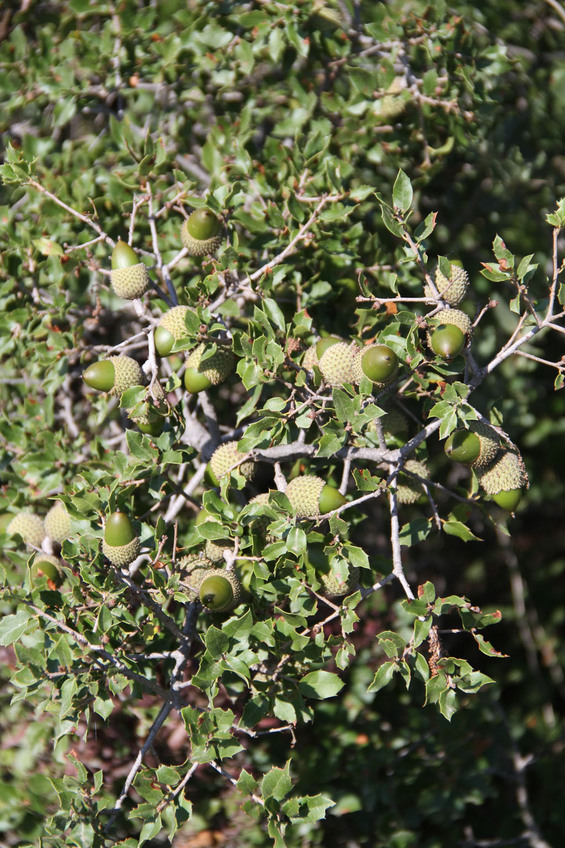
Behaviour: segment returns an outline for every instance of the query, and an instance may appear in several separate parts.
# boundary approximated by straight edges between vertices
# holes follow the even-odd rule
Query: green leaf
[[[336,696],[343,687],[344,683],[336,674],[322,670],[308,673],[299,681],[299,690],[304,697],[318,699],[322,700]]]
[[[398,670],[398,664],[393,660],[389,660],[382,664],[378,669],[371,683],[366,690],[369,692],[376,692],[381,690],[387,685]]]
[[[15,613],[4,617],[0,622],[0,645],[7,646],[19,639],[25,631],[32,614],[25,608],[21,608]]]
[[[449,535],[455,536],[465,541],[483,541],[478,537],[472,533],[466,525],[456,520],[449,520],[443,523],[443,530]]]
[[[409,178],[405,172],[400,168],[393,187],[393,203],[394,207],[404,213],[410,209],[413,199],[413,189]]]
[[[279,802],[288,795],[292,788],[292,783],[289,772],[290,764],[289,760],[283,769],[274,767],[268,772],[264,776],[261,783],[261,792],[264,799],[273,798]]]

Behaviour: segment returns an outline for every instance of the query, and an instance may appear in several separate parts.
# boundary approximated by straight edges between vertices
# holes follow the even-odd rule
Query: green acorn
[[[295,478],[288,483],[285,493],[291,504],[295,515],[300,518],[307,517],[315,517],[332,511],[343,505],[346,501],[345,497],[335,488],[325,483],[323,479],[314,475],[305,475]]]
[[[213,453],[209,463],[209,470],[216,486],[222,477],[236,470],[235,466],[237,465],[237,471],[242,474],[246,480],[251,480],[255,472],[255,464],[253,460],[246,460],[238,465],[244,455],[238,451],[238,441],[229,441],[219,446]]]
[[[339,337],[331,336],[326,336],[321,338],[316,342],[308,347],[305,352],[302,362],[302,366],[305,370],[312,371],[315,367],[319,367],[319,359],[329,347],[342,341]]]
[[[134,250],[126,243],[119,239],[113,250],[111,263],[112,267],[111,276],[111,284],[114,291],[120,298],[131,300],[141,297],[146,292],[150,285],[149,275],[146,266],[140,262]]]
[[[414,504],[426,493],[423,483],[411,476],[400,471],[397,478],[397,485],[396,490],[398,503],[403,504]],[[411,459],[404,464],[404,470],[417,475],[422,478],[429,478],[429,471],[423,463],[417,460]]]
[[[34,558],[31,565],[31,576],[34,578],[41,574],[45,575],[56,586],[61,584],[63,577],[59,569],[61,563],[57,557],[43,553],[37,553]]]
[[[177,564],[181,578],[181,583],[192,601],[196,600],[199,595],[200,585],[205,575],[214,567],[214,563],[202,552],[196,552],[188,555],[179,560]]]
[[[319,358],[319,368],[326,382],[332,386],[340,386],[346,383],[353,383],[355,379],[355,360],[358,350],[357,345],[344,342],[336,342],[327,347]]]
[[[53,541],[60,544],[69,536],[71,528],[71,519],[64,504],[60,501],[56,501],[47,513],[44,520],[44,525],[47,536]]]
[[[452,264],[450,278],[447,277],[440,271],[439,264],[435,271],[434,280],[435,286],[441,298],[453,307],[457,306],[465,297],[469,283],[469,275],[464,269],[456,265]],[[430,287],[426,284],[425,289],[425,293],[427,297],[432,298],[433,294]]]
[[[477,469],[482,469],[489,465],[497,455],[500,444],[500,439],[494,430],[486,424],[480,421],[471,421],[468,429],[459,429],[454,431],[447,440],[444,449],[446,454],[451,460],[463,463]]]
[[[444,309],[435,314],[431,320],[431,325],[427,334],[428,344],[435,354],[443,358],[449,360],[461,353],[470,340],[472,333],[472,321],[462,310],[452,309]]]
[[[503,449],[492,465],[480,474],[479,479],[480,484],[486,493],[492,496],[493,500],[506,510],[513,511],[519,503],[523,490],[529,487],[528,476],[521,455],[516,451]]]
[[[108,392],[115,396],[120,396],[126,389],[143,384],[143,373],[138,363],[130,357],[122,355],[99,361],[87,367],[83,373],[83,379],[90,387],[99,391]]]
[[[221,539],[211,540],[206,540],[205,549],[205,556],[215,564],[224,563],[224,551],[234,549],[234,543],[226,532],[226,537]],[[198,514],[195,521],[195,525],[199,525],[205,522],[212,522],[220,528],[222,525],[221,521],[215,516],[211,515],[206,509],[202,509]]]
[[[155,347],[160,356],[166,357],[171,353],[174,343],[180,339],[187,336],[188,332],[185,322],[185,317],[188,312],[194,312],[193,308],[182,305],[173,307],[162,315],[154,334]]]
[[[103,553],[111,563],[120,567],[127,566],[137,558],[140,548],[140,543],[132,523],[128,516],[119,510],[108,516],[106,521],[102,546]]]
[[[191,255],[200,256],[213,253],[222,243],[222,237],[220,233],[221,225],[217,216],[208,209],[201,208],[195,210],[184,222],[181,228],[181,239],[185,247]]]
[[[377,388],[383,388],[389,384],[394,378],[398,369],[398,358],[396,354],[389,346],[382,344],[374,344],[357,352],[355,359],[355,382],[359,382],[364,376],[371,380]]]
[[[168,408],[165,402],[165,393],[159,382],[155,381],[152,386],[147,389],[148,400],[145,403],[146,412],[138,415],[135,410],[141,408],[139,405],[132,409],[127,411],[128,416],[131,421],[135,423],[141,432],[154,436],[160,435],[164,429],[166,418],[165,410]],[[153,401],[159,406],[159,410],[153,406]]]
[[[209,388],[213,385],[217,385],[223,381],[233,369],[234,357],[232,350],[225,346],[218,346],[214,354],[202,363],[202,357],[209,347],[205,344],[200,344],[189,356],[186,361],[186,368],[184,376],[184,382],[186,389],[192,393],[196,393]]]
[[[232,609],[238,604],[241,594],[241,584],[238,577],[234,573],[224,569],[212,569],[205,575],[200,584],[199,597],[204,608],[211,612],[226,612]]]
[[[34,513],[27,511],[16,514],[11,520],[6,529],[6,533],[9,535],[19,534],[26,545],[38,548],[40,548],[45,537],[44,520]]]

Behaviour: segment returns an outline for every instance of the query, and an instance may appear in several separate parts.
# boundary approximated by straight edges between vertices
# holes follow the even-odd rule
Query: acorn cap
[[[128,543],[123,545],[113,546],[108,544],[105,539],[102,542],[102,549],[103,553],[110,562],[119,567],[124,567],[128,565],[136,559],[139,553],[140,547],[140,543],[137,536]]]
[[[61,564],[58,558],[49,554],[37,553],[34,558],[31,564],[31,574],[33,578],[39,573],[43,574],[57,586],[61,583],[63,578],[59,569]]]
[[[225,612],[234,608],[239,601],[241,594],[241,584],[237,575],[225,569],[212,569],[207,572],[200,583],[199,598],[204,608],[211,612]]]
[[[45,531],[48,537],[53,541],[60,544],[69,536],[71,528],[71,519],[64,504],[60,501],[56,501],[47,513],[44,520]]]
[[[317,575],[322,585],[321,590],[321,594],[328,598],[340,597],[351,593],[355,590],[359,580],[359,568],[353,566],[350,570],[347,580],[343,581],[331,571],[325,573],[321,573]]]
[[[229,441],[219,446],[213,453],[209,464],[210,470],[218,481],[224,476],[232,471],[236,470],[235,466],[237,465],[237,470],[248,480],[253,478],[255,471],[255,463],[251,460],[246,460],[242,462],[244,455],[238,451],[238,441]]]
[[[185,387],[192,393],[196,393],[213,385],[217,385],[223,381],[233,369],[234,357],[232,350],[225,346],[218,346],[214,354],[202,363],[202,359],[207,349],[207,344],[199,344],[186,360],[186,368],[184,378]]]
[[[319,368],[326,382],[332,386],[339,386],[345,383],[353,383],[355,380],[355,360],[358,349],[354,343],[338,342],[326,348],[319,360]]]
[[[425,489],[423,484],[418,480],[411,476],[400,471],[397,477],[397,485],[396,489],[398,502],[402,504],[411,504],[416,503],[422,495],[425,495]],[[429,471],[423,463],[414,459],[409,459],[404,465],[404,469],[423,478],[429,478]]]
[[[334,336],[326,336],[319,339],[314,346],[313,345],[318,360],[324,354],[327,349],[335,344],[340,343],[343,341],[341,338]]]
[[[157,351],[161,356],[168,356],[171,352],[174,342],[186,336],[188,332],[185,322],[185,315],[190,311],[195,311],[190,307],[182,305],[173,307],[163,314],[155,331],[154,338]]]
[[[438,265],[435,271],[434,278],[435,286],[441,298],[447,302],[450,306],[457,306],[464,299],[469,283],[469,276],[463,268],[452,264],[451,267],[451,274],[449,278],[442,273]],[[432,298],[433,294],[430,287],[426,284],[425,289],[426,296]]]
[[[118,396],[128,388],[143,384],[143,373],[138,363],[130,357],[122,355],[96,362],[86,368],[82,375],[85,382],[92,388]]]
[[[214,563],[202,552],[197,552],[188,555],[179,560],[177,564],[181,577],[181,584],[193,602],[198,597],[201,581],[208,571],[214,567]]]
[[[234,548],[234,542],[231,540],[207,540],[205,546],[205,554],[215,564],[221,563],[225,562],[224,551],[232,551]]]
[[[26,545],[40,548],[45,536],[45,532],[43,519],[30,511],[24,511],[16,514],[9,523],[5,531],[9,535],[19,534]]]
[[[503,450],[491,466],[481,473],[479,479],[480,484],[486,493],[495,496],[502,492],[510,492],[527,488],[529,484],[527,473],[521,456],[517,451]]]
[[[222,244],[222,237],[219,233],[221,227],[219,219],[208,209],[197,209],[185,220],[181,228],[181,239],[184,246],[191,255],[198,256],[212,253]]]
[[[150,288],[150,279],[148,271],[146,267],[143,263],[137,263],[136,265],[111,271],[111,283],[113,291],[118,297],[128,300],[133,300],[142,296]]]

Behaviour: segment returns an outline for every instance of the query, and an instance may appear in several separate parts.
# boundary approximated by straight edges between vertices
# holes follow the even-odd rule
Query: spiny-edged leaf
[[[378,669],[371,683],[366,690],[369,692],[378,692],[388,684],[398,669],[397,663],[393,660],[389,660],[381,665]]]
[[[452,520],[444,522],[443,527],[444,531],[449,535],[455,536],[464,541],[483,541],[473,533],[466,525],[458,521]]]
[[[21,608],[15,613],[4,617],[0,622],[0,645],[6,646],[11,644],[18,639],[25,631],[31,616],[30,612],[25,608]]]
[[[290,761],[286,761],[284,769],[274,767],[268,772],[264,776],[261,783],[261,791],[264,799],[273,798],[279,802],[288,795],[292,788],[292,783],[289,772],[290,768]]]

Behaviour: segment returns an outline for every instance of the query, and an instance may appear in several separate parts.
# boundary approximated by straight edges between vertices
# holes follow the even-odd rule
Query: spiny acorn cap
[[[527,472],[521,456],[517,451],[503,450],[494,463],[481,474],[479,480],[481,486],[487,494],[494,495],[519,489],[528,488],[529,484]]]
[[[10,522],[6,529],[8,535],[19,534],[26,544],[35,547],[40,547],[45,537],[44,520],[34,513],[27,511],[16,514]]]
[[[447,302],[452,307],[456,306],[464,299],[469,283],[469,275],[462,267],[451,264],[451,275],[449,279],[440,271],[439,264],[435,271],[434,282],[437,290],[441,298]],[[430,287],[426,284],[425,289],[426,296],[432,298],[433,294]]]
[[[71,528],[71,519],[64,504],[60,501],[56,501],[46,514],[44,521],[45,532],[51,540],[60,544],[68,538]]]
[[[355,360],[358,349],[354,343],[338,342],[327,348],[319,359],[319,367],[322,374],[327,383],[332,386],[339,386],[345,383],[353,383],[355,380]]]
[[[315,366],[319,366],[319,362],[316,347],[316,343],[308,347],[305,352],[302,361],[302,366],[305,370],[312,371]]]
[[[198,597],[200,585],[204,576],[214,567],[214,563],[202,552],[196,552],[188,555],[179,560],[177,565],[180,570],[182,585],[192,600],[196,600]]]
[[[149,276],[146,266],[140,262],[134,250],[126,243],[119,239],[112,253],[111,285],[114,291],[120,298],[131,300],[141,297],[147,290],[150,284]]]
[[[183,305],[173,307],[163,314],[155,331],[155,345],[158,353],[162,356],[167,356],[170,354],[175,341],[187,336],[188,331],[184,320],[187,313],[195,311],[191,307]]]
[[[214,354],[203,362],[201,360],[207,348],[206,344],[202,343],[195,348],[186,360],[186,369],[184,379],[186,390],[196,393],[213,385],[218,385],[227,377],[233,368],[234,362],[234,355],[230,348],[218,345]]]
[[[241,596],[241,583],[236,574],[226,569],[211,569],[205,575],[200,583],[199,598],[204,608],[212,612],[225,612],[234,608],[238,603]]]
[[[469,430],[478,436],[479,442],[479,454],[477,458],[470,466],[475,469],[482,469],[489,465],[495,458],[500,446],[500,439],[497,433],[485,423],[481,421],[473,421],[469,423]]]
[[[100,391],[108,392],[113,395],[119,396],[128,388],[143,384],[143,373],[138,363],[131,357],[121,355],[98,361],[89,366],[83,373],[83,379],[90,387]]]
[[[220,233],[220,222],[216,215],[207,209],[197,209],[185,220],[181,228],[181,241],[191,255],[200,256],[212,253],[222,244],[222,237]]]
[[[447,308],[435,313],[430,320],[433,326],[436,327],[442,324],[452,324],[458,327],[465,336],[470,337],[472,334],[472,321],[462,310]]]
[[[123,512],[117,511],[108,516],[106,521],[102,546],[103,553],[113,564],[122,567],[128,565],[137,558],[140,548],[140,543],[129,517]]]
[[[225,475],[236,469],[233,467],[237,465],[237,471],[241,473],[245,479],[250,480],[254,476],[255,468],[255,464],[253,460],[246,460],[238,465],[237,464],[242,459],[244,455],[238,451],[238,441],[229,441],[219,446],[214,452],[210,460],[210,468],[215,477],[219,480]]]
[[[340,580],[338,576],[333,573],[330,566],[330,570],[326,573],[316,573],[322,585],[321,592],[324,596],[330,598],[339,597],[353,592],[359,580],[359,568],[353,567],[350,569],[348,577],[345,581]]]
[[[400,504],[414,504],[425,492],[423,484],[418,480],[408,475],[402,473],[402,470],[397,477],[397,499]],[[429,471],[423,463],[417,460],[411,459],[404,464],[404,469],[417,475],[423,478],[429,478]]]
[[[224,562],[224,550],[233,550],[234,546],[234,542],[231,540],[214,540],[216,541],[208,540],[207,539],[205,547],[205,554],[215,564]]]
[[[295,478],[288,483],[285,493],[291,504],[295,515],[300,518],[307,517],[315,517],[337,509],[346,501],[345,497],[335,488],[325,483],[323,479],[314,475],[304,475]]]
[[[55,556],[43,553],[37,553],[34,557],[31,566],[31,572],[33,577],[39,572],[41,572],[56,585],[59,585],[62,580],[62,575],[59,569],[61,564],[60,560]]]

